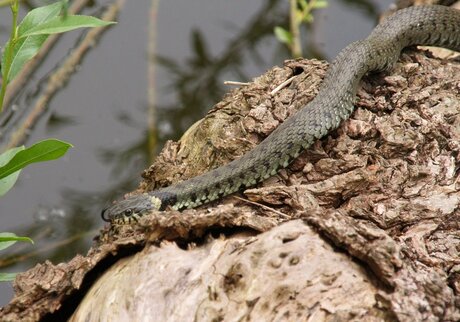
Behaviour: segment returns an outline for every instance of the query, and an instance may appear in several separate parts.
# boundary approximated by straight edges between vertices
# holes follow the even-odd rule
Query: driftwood
[[[44,263],[18,276],[15,282],[16,297],[0,313],[1,321],[69,320],[74,321],[429,321],[460,321],[460,180],[460,63],[432,58],[428,52],[405,52],[392,73],[373,75],[365,79],[358,94],[357,109],[350,120],[304,153],[287,169],[256,188],[196,210],[159,212],[143,218],[135,225],[104,229],[88,254],[58,265]],[[286,62],[284,67],[275,67],[249,85],[232,91],[184,135],[180,142],[168,142],[156,162],[145,173],[139,190],[150,189],[188,178],[241,156],[268,135],[279,123],[315,96],[328,64],[318,61],[298,60]],[[272,95],[271,90],[293,75],[297,75],[289,86]]]

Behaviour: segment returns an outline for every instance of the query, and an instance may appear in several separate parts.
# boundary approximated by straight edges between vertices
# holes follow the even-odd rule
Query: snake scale
[[[297,113],[291,116],[271,133],[268,137],[252,150],[238,159],[201,175],[165,188],[145,193],[132,195],[102,211],[102,218],[113,223],[126,223],[154,210],[163,210],[170,205],[174,209],[193,208],[251,186],[275,174],[281,169],[286,167],[304,150],[339,126],[342,121],[348,119],[354,109],[354,103],[359,82],[366,73],[391,69],[397,60],[403,48],[415,45],[437,46],[460,51],[460,10],[435,5],[406,8],[398,11],[379,24],[366,39],[354,42],[341,51],[329,68],[317,96]]]

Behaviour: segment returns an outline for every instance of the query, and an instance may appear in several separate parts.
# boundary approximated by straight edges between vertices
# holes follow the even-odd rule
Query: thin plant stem
[[[154,153],[158,143],[157,117],[156,90],[155,74],[157,61],[155,57],[156,53],[158,17],[158,12],[159,0],[152,0],[151,5],[149,22],[148,45],[148,110],[148,159],[149,163],[153,163]]]
[[[302,49],[301,42],[300,27],[303,22],[310,24],[313,20],[312,11],[316,8],[322,7],[326,4],[321,1],[321,6],[319,6],[320,2],[317,0],[302,1],[296,0],[289,0],[290,6],[290,10],[289,14],[290,20],[290,26],[289,31],[292,38],[288,46],[292,56],[295,58],[302,57]]]
[[[16,42],[17,38],[17,18],[19,6],[19,1],[17,0],[11,4],[12,17],[12,21],[10,39],[10,43],[5,54],[6,56],[5,62],[5,66],[2,66],[6,69],[3,74],[2,85],[0,93],[0,114],[3,109],[3,103],[8,83],[9,74],[11,66],[11,62],[14,51],[14,46]]]
[[[302,57],[302,51],[300,37],[300,21],[298,21],[297,6],[297,0],[290,0],[290,29],[292,37],[292,42],[290,46],[292,56],[295,58],[300,57]]]

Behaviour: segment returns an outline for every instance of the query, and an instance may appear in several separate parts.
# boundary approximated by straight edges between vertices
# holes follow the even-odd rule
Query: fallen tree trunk
[[[0,314],[1,320],[53,320],[71,317],[71,321],[237,321],[241,320],[316,321],[326,320],[347,321],[460,321],[460,228],[458,224],[460,217],[460,64],[428,57],[422,52],[405,52],[392,73],[373,75],[364,80],[354,114],[335,131],[302,154],[289,168],[239,197],[233,196],[197,210],[158,212],[141,219],[138,224],[103,230],[97,242],[85,258],[80,256],[63,265],[42,264],[18,276],[15,283],[16,297]],[[191,177],[239,157],[258,143],[286,118],[314,97],[327,65],[320,61],[297,60],[286,62],[284,67],[275,67],[248,86],[232,91],[184,135],[179,143],[169,142],[151,168],[146,171],[140,190],[151,189]],[[291,76],[295,76],[291,84],[275,93],[273,89]]]

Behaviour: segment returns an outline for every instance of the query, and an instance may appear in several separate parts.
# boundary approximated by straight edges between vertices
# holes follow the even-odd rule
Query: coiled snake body
[[[128,222],[154,210],[164,210],[168,205],[175,209],[192,208],[251,186],[277,173],[277,171],[288,166],[301,152],[319,139],[338,127],[341,122],[349,117],[354,109],[354,102],[359,82],[363,75],[372,71],[380,71],[391,68],[397,60],[403,48],[414,45],[438,46],[460,51],[460,11],[442,6],[420,6],[400,10],[379,24],[367,38],[353,43],[342,50],[330,67],[323,81],[318,95],[302,109],[279,126],[260,144],[242,157],[225,165],[193,178],[155,191],[131,196],[104,210],[102,216],[105,220],[115,222]]]

